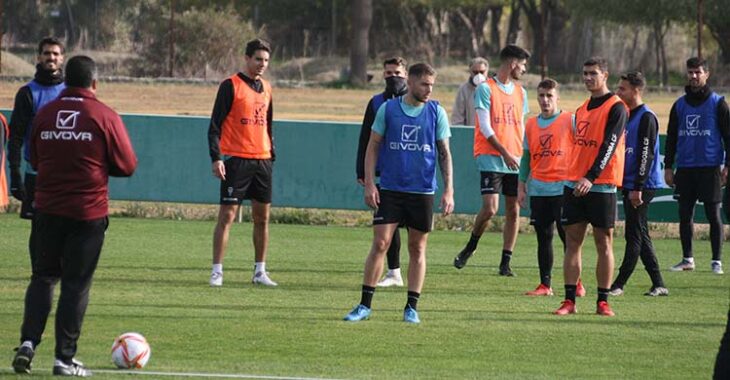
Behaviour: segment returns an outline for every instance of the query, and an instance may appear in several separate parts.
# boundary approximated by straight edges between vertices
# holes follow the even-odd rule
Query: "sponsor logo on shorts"
[[[225,197],[221,200],[226,201],[233,201],[237,202],[238,200],[238,198],[236,197]]]
[[[234,191],[233,187],[228,187],[227,190],[229,198],[231,195],[232,197],[233,189]]]

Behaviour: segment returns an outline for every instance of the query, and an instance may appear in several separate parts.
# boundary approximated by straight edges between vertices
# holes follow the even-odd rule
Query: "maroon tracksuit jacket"
[[[91,90],[71,87],[64,90],[57,99],[45,105],[33,119],[33,135],[30,142],[31,164],[37,172],[35,195],[35,208],[43,213],[81,220],[90,220],[105,217],[108,213],[108,176],[126,177],[132,175],[137,165],[137,159],[130,142],[126,129],[117,113],[97,99]]]

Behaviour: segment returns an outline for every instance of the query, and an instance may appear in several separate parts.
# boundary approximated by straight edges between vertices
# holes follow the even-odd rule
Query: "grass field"
[[[208,285],[212,222],[113,218],[95,280],[77,357],[93,369],[111,371],[110,348],[114,337],[125,331],[141,331],[152,344],[152,356],[146,371],[363,379],[385,378],[596,379],[709,379],[727,314],[729,275],[715,276],[709,270],[709,242],[697,242],[698,270],[692,273],[664,273],[671,297],[652,299],[640,295],[649,287],[648,278],[640,267],[626,288],[627,295],[610,299],[617,314],[616,318],[594,316],[594,252],[590,243],[584,256],[584,280],[590,296],[578,301],[579,315],[558,318],[549,313],[559,305],[561,296],[535,299],[520,295],[537,284],[534,234],[521,234],[514,259],[515,279],[496,276],[500,235],[487,233],[470,265],[458,272],[450,264],[468,233],[435,231],[430,238],[428,275],[419,307],[423,323],[413,327],[400,321],[405,300],[405,289],[380,289],[375,294],[372,320],[353,324],[340,320],[358,300],[363,261],[369,246],[371,229],[363,228],[272,225],[269,270],[280,286],[274,289],[251,286],[250,224],[235,225],[227,259],[224,288],[212,289]],[[0,214],[3,258],[0,262],[0,365],[0,376],[7,376],[22,316],[23,295],[30,272],[27,251],[28,223],[10,214]],[[53,346],[52,318],[34,362],[36,375],[50,374]],[[656,241],[660,263],[664,269],[680,258],[678,240]],[[561,268],[555,268],[555,287],[561,295]],[[96,374],[97,378],[122,378],[106,372]],[[617,239],[616,250],[622,252],[623,239]]]
[[[112,83],[100,83],[98,97],[121,113],[176,114],[210,116],[218,85],[150,84]],[[365,108],[371,96],[383,89],[375,88],[368,89],[294,88],[274,88],[274,119],[280,119],[338,121],[361,122]],[[649,93],[645,99],[647,104],[657,113],[661,131],[665,131],[671,106],[679,95],[675,93]],[[441,86],[437,83],[432,98],[439,100],[450,115],[457,89],[455,85]],[[12,108],[16,91],[24,83],[16,82],[3,82],[0,86],[0,108]],[[588,93],[583,91],[565,91],[561,96],[561,109],[573,111],[588,97]],[[531,115],[539,114],[539,110],[533,89],[529,88]]]

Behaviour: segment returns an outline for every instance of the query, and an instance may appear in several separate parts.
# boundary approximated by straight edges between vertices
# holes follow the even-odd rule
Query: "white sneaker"
[[[254,275],[252,279],[252,283],[257,284],[274,287],[278,285],[277,283],[272,280],[268,277],[268,273],[264,272],[259,272]]]
[[[717,275],[724,274],[724,272],[722,267],[722,263],[719,261],[713,261],[711,264],[711,269],[714,274],[719,274]]]
[[[404,284],[401,276],[388,273],[377,284],[378,287],[388,287],[395,286],[402,287]]]
[[[695,265],[694,261],[691,262],[685,259],[684,258],[681,262],[669,268],[670,271],[675,272],[688,271],[692,271],[695,269]]]
[[[210,278],[209,283],[211,287],[221,287],[223,284],[223,274],[220,272],[212,272]]]

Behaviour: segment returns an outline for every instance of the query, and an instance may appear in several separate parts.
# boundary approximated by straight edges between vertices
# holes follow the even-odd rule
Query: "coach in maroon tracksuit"
[[[36,241],[39,256],[33,264],[31,281],[26,293],[24,318],[21,330],[21,344],[13,361],[14,370],[19,373],[29,373],[35,348],[40,342],[52,304],[54,285],[61,280],[61,290],[56,314],[55,329],[56,338],[54,375],[78,376],[90,376],[91,372],[74,359],[83,319],[87,307],[91,282],[100,254],[108,221],[108,176],[131,176],[138,163],[125,128],[118,114],[95,98],[96,66],[91,57],[75,56],[67,63],[65,77],[66,88],[59,97],[42,108],[33,120],[33,134],[30,141],[32,166],[37,172],[35,204],[38,237]]]

